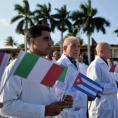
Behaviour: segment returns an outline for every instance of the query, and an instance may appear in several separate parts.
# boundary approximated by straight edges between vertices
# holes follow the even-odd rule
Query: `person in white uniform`
[[[88,66],[84,63],[83,62],[83,57],[82,56],[78,56],[78,58],[76,59],[79,64],[79,68],[81,73],[85,75],[86,75],[86,73]]]
[[[18,76],[13,76],[13,75],[9,77],[7,82],[0,97],[0,103],[1,101],[4,105],[1,110],[1,113],[5,115],[11,116],[13,118],[55,118],[52,116],[56,116],[65,108],[71,108],[73,103],[73,100],[71,96],[69,95],[68,95],[64,97],[64,101],[57,101],[57,99],[55,96],[55,87],[50,88],[46,86],[42,85],[38,83],[34,83],[22,78]],[[47,55],[50,52],[51,48],[51,38],[50,33],[51,31],[49,27],[48,26],[40,25],[36,25],[32,27],[27,31],[27,33],[26,38],[30,48],[30,52],[42,57]],[[13,61],[7,68],[3,76],[1,85],[3,86],[4,85],[9,74],[13,67],[15,61]]]
[[[115,82],[115,77],[113,73],[111,72],[109,72],[110,66],[106,60],[111,58],[111,48],[109,44],[104,42],[102,42],[98,44],[96,48],[97,56],[96,56],[94,61],[90,64],[87,70],[87,76],[98,83],[104,88],[103,93],[100,99],[98,98],[94,99],[96,100],[92,102],[89,112],[89,118],[116,118],[117,101],[117,95],[116,97],[117,91],[118,82]]]
[[[56,95],[60,97],[63,94],[65,85],[66,85],[66,81],[67,81],[67,85],[65,90],[65,94],[67,92],[70,85],[71,85],[74,78],[77,72],[79,72],[79,65],[76,60],[76,59],[80,52],[80,44],[77,38],[75,37],[69,37],[65,39],[63,45],[63,54],[62,54],[60,59],[57,62],[57,63],[62,64],[68,67],[69,70],[68,71],[69,74],[67,74],[66,78],[64,83],[63,83],[59,81],[57,81],[56,88]],[[79,91],[76,89],[72,87],[71,87],[69,92],[67,93],[69,94],[73,97],[74,101],[73,104],[73,108],[68,110],[66,110],[62,112],[61,113],[62,118],[86,118],[87,102],[87,95],[86,95],[80,91]]]
[[[58,51],[54,51],[53,54],[53,58],[57,61],[60,57],[60,52]]]

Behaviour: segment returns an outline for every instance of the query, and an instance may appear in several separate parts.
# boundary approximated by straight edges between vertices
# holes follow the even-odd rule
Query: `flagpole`
[[[68,69],[67,76],[67,80],[66,80],[63,93],[61,97],[61,102],[63,99],[63,97],[65,93],[66,85],[67,87],[68,76],[70,72],[69,67]]]
[[[74,77],[75,79],[72,80],[72,82],[69,87],[66,93],[66,95],[67,95],[74,82],[77,77],[77,74],[78,76],[79,72],[77,72]]]

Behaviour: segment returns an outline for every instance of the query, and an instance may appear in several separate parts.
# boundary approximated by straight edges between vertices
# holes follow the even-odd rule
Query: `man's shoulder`
[[[17,59],[13,60],[6,68],[7,69],[11,69],[14,65]]]
[[[99,65],[99,63],[95,60],[94,59],[88,67],[98,67]]]

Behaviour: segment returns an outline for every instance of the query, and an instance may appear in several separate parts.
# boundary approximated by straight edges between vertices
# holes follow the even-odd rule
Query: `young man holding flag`
[[[87,102],[87,95],[83,93],[80,91],[79,91],[73,87],[72,86],[74,85],[72,85],[74,81],[72,80],[75,80],[75,76],[78,72],[79,74],[79,65],[80,64],[76,63],[76,59],[78,56],[80,52],[80,45],[79,40],[75,37],[69,37],[65,39],[63,45],[63,54],[62,54],[60,59],[57,62],[60,64],[64,65],[68,67],[68,72],[66,76],[66,78],[64,82],[64,83],[59,81],[57,82],[56,87],[56,95],[58,96],[62,96],[64,91],[65,95],[67,92],[67,90],[69,95],[70,93],[71,97],[72,95],[74,100],[73,104],[73,108],[68,110],[68,112],[66,111],[61,112],[62,117],[65,118],[86,118]],[[79,77],[76,83],[76,85],[78,81],[78,85],[81,81]],[[69,92],[68,90],[70,88]]]
[[[106,60],[111,58],[111,48],[109,44],[104,42],[101,43],[99,43],[96,48],[97,56],[96,56],[94,61],[90,64],[87,70],[87,76],[101,85],[104,89],[102,95],[100,99],[96,98],[95,101],[92,102],[89,112],[89,118],[118,118],[116,117],[117,107],[117,95],[116,97],[117,92],[118,82],[115,82],[115,77],[113,73],[108,71],[110,70],[110,66]]]
[[[50,87],[24,79],[21,77],[14,75],[13,75],[8,78],[9,75],[12,70],[16,60],[14,60],[7,68],[2,79],[1,85],[4,86],[5,82],[7,82],[0,97],[0,103],[1,101],[4,105],[2,109],[1,110],[2,114],[14,117],[21,118],[55,118],[52,116],[56,116],[59,115],[61,111],[65,108],[71,108],[73,103],[73,100],[71,96],[69,95],[68,95],[64,97],[64,101],[60,101],[56,102],[57,100],[57,98],[55,96],[55,89],[54,85],[51,89]],[[51,48],[51,40],[50,33],[51,31],[49,27],[42,25],[37,25],[32,27],[27,31],[27,33],[26,38],[29,45],[30,49],[29,53],[33,53],[41,57],[45,56],[50,52]],[[38,68],[42,68],[44,67],[40,67]],[[9,79],[8,80],[8,81],[5,80]]]

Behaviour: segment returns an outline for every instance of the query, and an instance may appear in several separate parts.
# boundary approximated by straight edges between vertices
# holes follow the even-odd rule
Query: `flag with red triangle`
[[[79,72],[73,84],[73,86],[75,86],[83,83]]]

